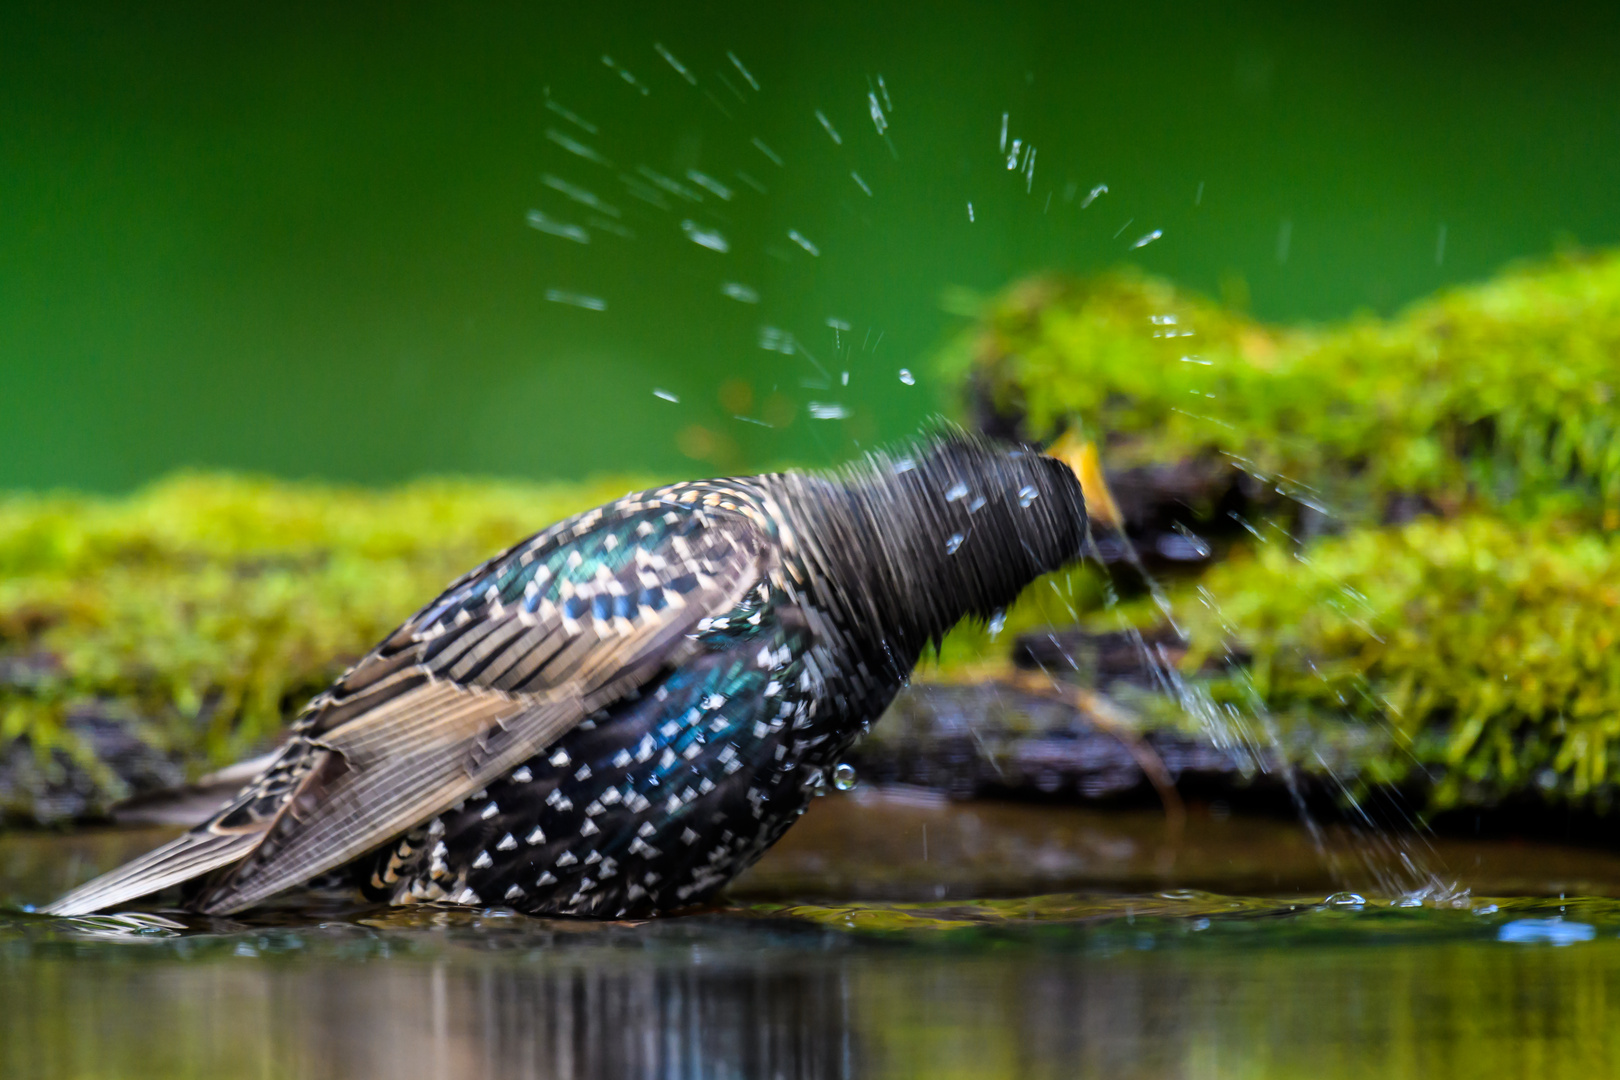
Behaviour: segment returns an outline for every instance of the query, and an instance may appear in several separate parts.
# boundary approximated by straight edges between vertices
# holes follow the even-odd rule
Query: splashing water
[[[558,289],[548,289],[545,295],[547,301],[576,307],[594,311],[604,311],[608,306],[604,299],[592,296]]]
[[[735,152],[695,142],[675,154],[611,139],[613,134],[546,97],[545,108],[558,126],[544,129],[547,172],[541,173],[540,207],[528,213],[528,226],[571,244],[537,243],[537,249],[553,257],[581,257],[574,244],[591,246],[588,255],[618,247],[613,237],[672,235],[678,222],[681,236],[707,251],[686,256],[715,272],[712,252],[744,258],[764,256],[784,264],[835,272],[848,241],[833,245],[822,264],[806,264],[798,252],[820,259],[823,249],[796,228],[781,232],[789,221],[810,221],[784,205],[768,237],[747,232],[756,197],[789,189],[801,166],[822,168],[840,184],[853,184],[864,197],[857,201],[846,185],[831,193],[857,214],[878,219],[889,199],[875,200],[875,186],[893,192],[893,176],[863,153],[872,147],[859,133],[855,110],[867,117],[892,154],[893,101],[883,78],[879,76],[822,108],[790,110],[797,136],[756,117],[758,135],[741,126],[730,129]],[[1269,713],[1258,689],[1240,675],[1241,700],[1217,702],[1200,680],[1179,670],[1179,653],[1130,629],[1127,634],[1154,684],[1196,724],[1211,744],[1226,750],[1252,775],[1271,774],[1287,793],[1316,848],[1337,878],[1425,904],[1450,894],[1426,865],[1433,854],[1411,838],[1381,832],[1335,761],[1309,761],[1313,784],[1328,786],[1351,815],[1350,843],[1322,828],[1312,816],[1287,728]],[[863,353],[875,352],[876,344],[854,340],[850,324],[875,322],[864,311],[846,309],[853,318],[826,318],[837,353],[824,367],[785,325],[797,325],[811,342],[825,341],[796,321],[805,315],[767,310],[763,315],[782,325],[758,325],[758,347],[813,367],[815,372],[783,372],[783,385],[804,387],[817,397],[830,397],[866,369],[853,362],[857,344]],[[695,56],[691,65],[658,42],[643,57],[660,100],[687,92],[694,101],[718,81],[729,91],[733,108],[761,103],[759,78],[734,52],[715,53],[716,72]],[[1030,138],[1012,133],[1010,111],[999,115],[996,158],[981,157],[978,167],[984,170],[955,198],[975,226],[977,205],[965,197],[970,190],[983,202],[990,177],[1010,172],[1032,195],[1038,152]],[[1137,251],[1162,239],[1163,229],[1131,233],[1134,217],[1110,231],[1108,221],[1074,215],[1073,203],[1085,210],[1111,190],[1106,182],[1084,186],[1078,178],[1052,179],[1039,209],[1055,223],[1067,212],[1103,238],[1110,232]],[[1121,533],[1108,541],[1124,554],[1117,571],[1131,575],[1131,588],[1144,587],[1164,624],[1179,635],[1183,621],[1165,589],[1143,565],[1136,546]],[[1172,562],[1197,563],[1213,554],[1204,540],[1184,527],[1157,535],[1157,555]],[[701,287],[740,304],[761,305],[761,291],[738,281],[717,281],[718,274]],[[1328,501],[1283,477],[1264,482],[1312,511],[1329,517]],[[627,86],[644,98],[653,91],[616,59],[604,54],[598,76]],[[853,410],[846,402],[797,399],[812,420],[849,420]],[[545,290],[546,301],[589,311],[606,311],[604,299],[558,288]],[[1195,334],[1169,313],[1153,317],[1145,332],[1167,339]],[[985,497],[958,484],[945,494],[972,514],[985,506]],[[1278,235],[1278,262],[1287,261],[1292,223],[1285,218]],[[738,423],[768,428],[769,410],[753,416],[726,410]],[[1115,569],[1099,561],[1108,575],[1107,608],[1119,607]],[[952,534],[944,545],[954,555],[971,536],[967,531]],[[992,639],[1005,632],[1006,615],[998,611],[988,623]],[[1032,487],[1017,492],[1019,505],[1028,509],[1040,493]],[[741,263],[728,273],[772,276],[753,264]],[[912,368],[895,369],[902,387],[918,384]],[[678,406],[682,399],[667,389],[653,388],[655,397]],[[792,168],[764,137],[792,148]],[[1199,368],[1213,366],[1210,360],[1190,353],[1179,360]],[[1042,177],[1063,153],[1050,147]],[[1436,245],[1436,263],[1444,257],[1444,225]],[[852,135],[847,143],[831,116],[838,116]],[[987,228],[998,228],[1007,215],[999,208]],[[1154,209],[1133,202],[1129,209],[1156,216]],[[818,437],[841,429],[812,424]],[[636,162],[658,160],[669,174]],[[1228,652],[1226,658],[1240,674],[1244,665]],[[1198,597],[1218,616],[1213,596]],[[837,769],[821,780],[839,786]],[[857,425],[845,425],[842,438],[852,438]],[[573,205],[583,222],[566,220]],[[1090,553],[1098,556],[1097,541],[1088,535]],[[1199,182],[1194,204],[1202,204],[1203,183]],[[1063,191],[1061,205],[1052,199],[1056,187]],[[1239,522],[1257,537],[1264,535],[1246,522]],[[901,460],[893,469],[904,472],[911,464]],[[764,167],[787,170],[780,179]],[[1078,622],[1072,598],[1063,599]]]
[[[788,230],[788,237],[808,253],[813,256],[820,256],[820,249],[808,239],[801,234],[798,230]]]
[[[726,238],[717,229],[703,226],[694,221],[688,219],[681,222],[681,228],[689,240],[698,245],[720,253],[730,252],[730,245]]]
[[[814,116],[831,139],[835,145],[841,146],[843,141],[841,136],[832,123],[822,110],[818,109],[814,111]]]
[[[539,210],[530,210],[525,218],[530,227],[547,234],[564,238],[582,244],[590,244],[590,236],[583,227],[551,218]]]

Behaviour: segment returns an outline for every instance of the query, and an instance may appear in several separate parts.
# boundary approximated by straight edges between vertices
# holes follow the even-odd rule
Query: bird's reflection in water
[[[344,1077],[398,1076],[550,1078],[655,1077],[843,1077],[852,1075],[857,1054],[848,1022],[846,974],[835,964],[796,965],[794,970],[704,966],[700,955],[684,969],[617,965],[610,956],[598,967],[518,969],[434,965],[413,970],[394,967],[379,982],[362,970],[333,972],[323,980],[299,979],[289,994],[276,994],[274,1028],[302,1033],[302,1048],[284,1047],[303,1060],[284,1062],[297,1075]]]

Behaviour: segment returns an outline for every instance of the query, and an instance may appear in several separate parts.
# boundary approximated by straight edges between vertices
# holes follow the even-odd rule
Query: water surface
[[[1410,908],[1376,897],[1335,897],[1303,833],[1286,823],[1195,814],[1177,837],[1157,814],[984,803],[948,804],[914,791],[827,797],[717,909],[631,925],[532,919],[501,911],[383,911],[333,896],[302,896],[243,920],[205,920],[170,912],[68,921],[9,911],[0,922],[0,1074],[33,1077],[1125,1077],[1594,1076],[1620,1069],[1620,901],[1559,890],[1620,896],[1620,859],[1606,852],[1494,843],[1437,844],[1436,857],[1475,891]],[[39,899],[163,835],[146,830],[64,838],[25,833],[0,839],[0,890],[14,905]],[[1541,892],[1542,898],[1494,898],[1483,886]]]

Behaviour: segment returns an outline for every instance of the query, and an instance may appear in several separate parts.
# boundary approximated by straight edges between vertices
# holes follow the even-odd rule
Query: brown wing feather
[[[574,620],[556,604],[542,603],[531,618],[518,611],[484,612],[458,636],[437,604],[426,610],[433,618],[401,631],[339,684],[339,694],[304,726],[307,742],[341,758],[347,769],[291,800],[259,847],[194,902],[201,911],[230,913],[363,854],[479,790],[543,749],[588,714],[611,703],[662,667],[683,661],[695,623],[733,607],[767,573],[765,536],[746,518],[703,516],[709,526],[692,538],[677,569],[687,569],[694,582],[685,594],[671,592],[662,610],[641,609],[635,618]],[[352,697],[380,698],[376,705],[356,711],[348,708]],[[493,569],[469,579],[475,586],[499,572],[499,560]],[[415,654],[414,664],[400,664],[398,653]]]
[[[258,844],[261,836],[245,834],[223,835],[201,832],[189,832],[65,895],[40,910],[47,915],[82,916],[114,906],[186,881],[241,859]]]
[[[308,708],[294,726],[294,737],[274,764],[214,819],[178,840],[64,897],[51,907],[63,913],[93,911],[213,871],[217,877],[191,903],[207,913],[231,913],[353,859],[453,805],[536,754],[590,713],[612,703],[663,667],[679,664],[695,646],[690,637],[700,621],[730,609],[769,572],[772,547],[756,516],[697,505],[681,494],[683,486],[633,496],[553,527],[468,574],[389,637]],[[560,592],[522,606],[500,596],[501,582],[547,554],[555,557],[602,524],[673,513],[687,525],[660,557],[641,552],[615,576],[563,585]],[[662,589],[662,606],[641,605],[633,613],[583,616],[566,601],[657,587]]]

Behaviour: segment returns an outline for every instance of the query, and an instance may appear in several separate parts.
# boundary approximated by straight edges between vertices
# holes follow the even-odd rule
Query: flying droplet
[[[606,309],[606,301],[600,298],[558,289],[548,289],[545,294],[545,299],[549,302],[557,303],[595,311],[602,311]]]
[[[840,791],[849,791],[857,785],[858,779],[856,769],[850,764],[841,762],[834,767],[833,774],[833,786]]]
[[[654,388],[652,392],[654,396],[669,402],[678,404],[680,400],[678,396],[666,390],[659,388]]]
[[[1034,485],[1027,485],[1019,489],[1018,496],[1019,504],[1021,508],[1028,508],[1039,496],[1039,491]]]
[[[1005,610],[997,610],[993,614],[988,623],[988,630],[991,640],[994,641],[1004,629],[1006,621],[1006,614]]]
[[[965,540],[965,535],[959,532],[953,534],[948,540],[946,544],[946,553],[952,555],[957,552]]]
[[[814,113],[816,118],[829,136],[836,145],[842,145],[842,138],[831,122],[822,111],[818,109]]]
[[[915,377],[909,369],[903,368],[899,372],[899,380],[905,385],[910,386],[915,385]]]
[[[819,256],[820,252],[818,247],[796,230],[789,230],[788,235],[792,240],[812,256]]]
[[[705,227],[692,220],[688,219],[682,221],[681,226],[688,239],[700,246],[719,252],[724,253],[729,251],[729,242],[718,230]]]

